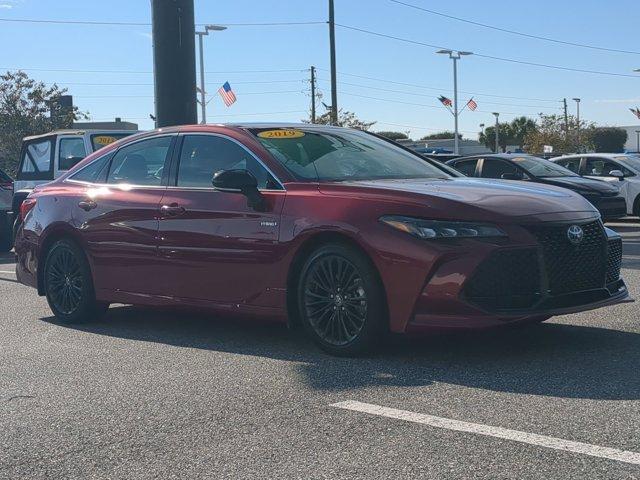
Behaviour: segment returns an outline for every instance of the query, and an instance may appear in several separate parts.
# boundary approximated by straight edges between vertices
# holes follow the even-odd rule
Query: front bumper
[[[627,207],[625,197],[619,196],[608,197],[588,198],[591,203],[597,208],[600,213],[603,220],[611,220],[625,217],[627,214]]]
[[[416,303],[411,321],[405,331],[436,329],[486,328],[595,309],[620,303],[632,302],[624,281],[620,276],[622,257],[622,240],[615,232],[605,229],[600,222],[592,221],[581,225],[584,229],[584,242],[579,245],[570,244],[566,236],[567,225],[530,227],[528,231],[537,242],[526,245],[497,245],[482,252],[477,248],[468,255],[460,255],[452,261],[443,263],[428,281]],[[460,286],[454,294],[451,289],[454,282]]]

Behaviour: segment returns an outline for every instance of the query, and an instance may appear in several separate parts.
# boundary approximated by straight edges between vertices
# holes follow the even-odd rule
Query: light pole
[[[453,60],[454,93],[454,104],[453,108],[454,120],[454,153],[459,155],[459,146],[458,123],[458,102],[457,79],[457,61],[463,56],[473,55],[473,52],[463,51],[446,50],[438,50],[436,53],[449,55],[449,58]]]
[[[330,122],[333,126],[338,124],[337,86],[336,59],[335,34],[335,17],[334,2],[333,0],[329,0],[329,20],[328,24],[329,28],[330,52],[331,87],[331,101]]]
[[[495,123],[495,152],[499,154],[499,112],[493,112],[493,116],[494,115],[496,120]]]
[[[579,98],[574,98],[572,99],[576,102],[577,114],[576,120],[577,122],[577,144],[579,151],[580,149],[580,103],[581,99]]]
[[[205,88],[204,56],[203,49],[203,37],[209,34],[209,31],[221,31],[226,30],[227,27],[218,25],[206,25],[203,31],[197,31],[194,33],[198,36],[199,44],[199,56],[200,78],[200,89],[201,123],[206,124],[206,102],[205,97],[206,93]]]

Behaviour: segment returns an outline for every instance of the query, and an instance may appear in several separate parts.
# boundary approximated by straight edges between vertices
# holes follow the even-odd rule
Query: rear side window
[[[94,161],[70,177],[73,180],[91,183],[100,183],[104,176],[105,171],[112,154],[107,154]]]
[[[165,162],[172,140],[172,136],[163,136],[140,141],[124,147],[117,151],[111,162],[107,182],[111,184],[126,184],[148,186],[160,186]]]
[[[21,165],[20,174],[25,174],[26,177],[33,178],[48,179],[49,175],[52,171],[52,161],[53,151],[51,138],[45,140],[35,141],[27,145],[23,152],[23,157],[21,160]]]
[[[70,138],[61,138],[59,144],[58,167],[59,170],[64,171],[69,170],[87,156],[84,140],[82,137],[72,137]]]
[[[474,177],[475,175],[477,160],[470,160],[468,161],[464,161],[458,162],[454,164],[455,169],[461,172],[465,175],[469,177]]]

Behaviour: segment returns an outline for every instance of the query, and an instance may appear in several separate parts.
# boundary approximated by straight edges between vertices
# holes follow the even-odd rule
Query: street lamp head
[[[499,112],[492,112],[492,113],[497,119],[499,116]]]
[[[579,98],[573,98],[574,101],[578,103],[582,100]]]
[[[205,27],[206,31],[222,31],[227,29],[227,27],[226,26],[218,25],[206,25]]]
[[[452,54],[453,52],[452,50],[444,49],[440,50],[439,50],[435,53],[440,54]]]
[[[638,69],[634,69],[633,72],[635,72],[640,73],[640,68],[636,68]]]
[[[473,55],[473,52],[467,51],[460,51],[457,53],[461,56],[466,56]]]

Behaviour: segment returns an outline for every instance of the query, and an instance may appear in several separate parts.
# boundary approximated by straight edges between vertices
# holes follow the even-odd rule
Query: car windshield
[[[512,159],[515,163],[532,175],[540,178],[563,177],[575,177],[579,175],[563,167],[548,160],[541,158],[529,156],[523,156],[521,157],[517,157]]]
[[[614,157],[616,161],[617,160],[620,161],[637,170],[640,170],[640,156],[634,155],[626,155],[622,156],[623,155]]]
[[[289,128],[269,129],[250,129],[267,150],[298,179],[314,181],[339,181],[385,179],[428,178],[451,178],[452,176],[421,158],[394,145],[369,134],[354,130]]]

